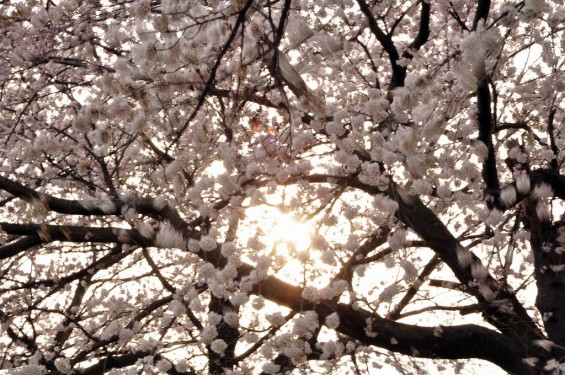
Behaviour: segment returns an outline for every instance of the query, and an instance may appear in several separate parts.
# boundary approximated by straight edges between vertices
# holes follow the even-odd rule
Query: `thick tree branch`
[[[419,28],[418,34],[409,46],[409,48],[403,53],[403,57],[408,58],[413,58],[412,54],[409,50],[419,50],[428,40],[430,32],[430,21],[431,5],[425,1],[421,1],[421,10]]]
[[[549,338],[557,345],[554,349],[557,358],[565,357],[565,261],[561,249],[565,249],[565,222],[559,221],[553,225],[547,218],[539,216],[538,205],[543,204],[534,199],[525,199],[522,203],[523,210],[528,224],[530,235],[530,242],[534,258],[534,269],[538,293],[536,299],[536,306],[542,315],[543,323]]]
[[[559,152],[558,148],[555,142],[555,129],[554,124],[555,120],[556,108],[552,107],[549,113],[547,130],[549,141],[550,146],[553,153],[555,157],[550,161],[551,169],[556,173],[560,172],[559,171],[558,158]]]
[[[527,189],[523,190],[518,188],[516,180],[501,189],[500,194],[497,194],[493,202],[494,206],[503,211],[507,210],[515,206],[531,195],[531,190],[540,185],[545,184],[549,185],[553,192],[553,196],[562,200],[565,200],[565,175],[558,174],[549,169],[538,169],[533,171],[524,177],[530,182],[526,184]],[[511,200],[502,200],[499,196],[503,194],[507,194],[515,198]]]
[[[441,340],[435,336],[433,327],[420,327],[405,325],[380,318],[363,310],[355,310],[351,306],[328,301],[318,304],[302,299],[302,288],[296,287],[272,277],[268,277],[254,286],[253,292],[281,305],[288,307],[295,311],[315,310],[321,319],[334,312],[338,312],[341,322],[337,331],[357,339],[369,345],[374,345],[400,353],[425,357],[456,358],[480,358],[488,360],[512,372],[522,373],[519,358],[525,355],[515,342],[493,331],[476,326],[454,327],[446,327]],[[117,236],[111,228],[94,228],[51,226],[27,224],[1,224],[2,228],[8,233],[18,235],[27,235],[40,231],[54,240],[82,242],[86,241],[99,242],[120,242],[119,237],[126,242],[140,243],[144,241],[143,246],[151,246],[147,239],[140,236],[135,230],[124,230]],[[171,297],[166,297],[143,310],[131,322],[141,320],[152,311],[169,302]],[[476,339],[484,340],[501,349],[494,357],[493,352],[475,344]],[[238,269],[239,278],[248,275],[254,270],[253,266],[244,263]],[[220,265],[222,256],[215,251],[199,255],[204,256],[210,261],[214,261]],[[99,348],[117,340],[118,336],[96,342],[92,350]],[[443,238],[441,234],[430,239],[431,247],[437,247]],[[87,358],[87,352],[81,352],[73,359],[73,363],[78,363]],[[453,341],[458,341],[458,350],[454,349]],[[397,341],[402,344],[391,344],[392,337]],[[375,337],[365,332],[373,332],[379,334]],[[514,365],[510,364],[507,358],[512,358]],[[446,254],[447,263],[453,262]],[[373,323],[367,328],[368,318]]]
[[[481,358],[496,364],[509,372],[516,374],[529,374],[529,369],[520,359],[526,356],[524,348],[513,339],[486,328],[472,325],[441,327],[442,334],[438,335],[437,327],[421,327],[404,324],[381,318],[362,309],[354,309],[350,305],[326,301],[316,303],[302,299],[302,289],[279,280],[273,277],[268,277],[254,287],[253,291],[272,301],[296,311],[315,310],[321,322],[327,316],[335,312],[339,315],[340,323],[336,331],[358,340],[367,345],[373,345],[396,352],[409,355],[430,358],[444,358],[448,359],[463,358]],[[244,266],[240,268],[240,274],[246,274],[252,271],[252,267]]]
[[[478,24],[481,20],[486,21],[487,18],[490,10],[491,1],[489,0],[479,0],[478,2],[476,11],[473,22],[473,26],[472,30],[475,30]]]
[[[149,197],[137,197],[126,203],[121,200],[111,199],[96,199],[72,200],[55,197],[45,193],[41,193],[17,182],[0,175],[0,189],[31,203],[39,205],[47,210],[68,215],[94,216],[115,215],[121,215],[123,210],[132,207],[141,214],[153,216],[158,216],[167,220],[178,230],[190,231],[190,224],[183,220],[177,211],[169,205],[166,201]]]
[[[70,226],[62,225],[26,224],[16,224],[0,222],[0,227],[8,234],[23,236],[39,236],[44,243],[55,241],[68,242],[77,242],[114,243],[144,246],[149,246],[153,244],[153,240],[143,237],[137,230],[129,229],[119,229],[95,227]]]
[[[376,19],[370,7],[365,0],[356,0],[361,10],[367,19],[371,31],[383,48],[387,54],[392,68],[392,75],[389,87],[389,92],[395,88],[403,86],[406,78],[406,69],[398,64],[398,61],[400,57],[398,52],[390,36],[384,33],[378,24]]]
[[[491,112],[491,97],[490,90],[488,86],[488,79],[485,72],[485,76],[480,81],[476,92],[477,100],[477,108],[478,112],[477,119],[479,127],[479,135],[478,139],[487,147],[488,151],[487,157],[483,162],[483,167],[482,174],[483,180],[486,186],[486,194],[495,194],[500,188],[496,164],[496,155],[492,139],[492,135],[494,131],[494,124]]]
[[[40,237],[36,235],[32,235],[25,237],[7,244],[0,247],[0,260],[6,259],[14,256],[22,252],[30,249],[43,243]]]
[[[520,342],[530,343],[535,340],[543,338],[543,335],[527,312],[512,292],[508,291],[505,285],[496,281],[483,266],[481,261],[471,252],[463,248],[450,232],[431,210],[424,205],[418,197],[410,195],[399,188],[393,186],[388,195],[397,202],[399,207],[396,215],[400,220],[411,228],[423,239],[430,248],[434,250],[449,267],[461,283],[469,287],[467,291],[475,296],[480,302],[485,304],[485,318],[507,336],[515,338],[519,338]],[[381,193],[378,189],[355,180],[348,182],[353,186],[357,187],[371,194]],[[511,307],[511,313],[506,312],[495,304],[491,304],[493,298],[502,301],[506,301]],[[482,278],[478,280],[479,268]],[[483,283],[483,289],[477,287]],[[493,296],[486,295],[493,292]]]

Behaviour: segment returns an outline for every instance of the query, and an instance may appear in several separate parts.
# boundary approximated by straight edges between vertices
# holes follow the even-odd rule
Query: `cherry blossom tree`
[[[565,56],[565,7],[557,0],[500,1],[496,0],[233,0],[91,0],[0,0],[0,220],[2,244],[0,248],[0,367],[14,374],[129,374],[369,373],[375,368],[391,373],[479,371],[484,365],[515,374],[565,373],[565,150]]]

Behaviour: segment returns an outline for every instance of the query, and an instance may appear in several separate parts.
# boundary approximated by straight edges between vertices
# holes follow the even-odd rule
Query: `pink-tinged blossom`
[[[154,198],[152,204],[155,209],[159,211],[165,208],[168,204],[168,203],[167,199],[163,196],[159,196]]]
[[[252,307],[256,310],[262,310],[265,305],[265,301],[263,297],[261,296],[257,296],[252,299]]]
[[[344,135],[346,131],[345,127],[340,123],[336,122],[331,122],[327,123],[325,128],[326,132],[330,135],[335,135],[339,137]]]
[[[525,0],[525,5],[523,9],[521,10],[527,15],[533,15],[538,14],[538,13],[543,11],[545,6],[545,0]]]
[[[355,343],[352,341],[348,341],[345,348],[347,353],[350,353],[354,351],[357,347],[356,343]]]
[[[132,2],[130,6],[130,10],[131,14],[141,19],[145,19],[145,18],[149,13],[151,9],[151,1],[149,0],[137,0],[139,1]]]
[[[249,296],[245,293],[235,293],[234,295],[230,297],[230,302],[236,306],[245,304],[249,299]]]
[[[551,213],[550,213],[548,205],[544,202],[540,200],[540,201],[537,202],[536,207],[536,214],[538,218],[541,222],[547,222],[551,221]]]
[[[229,263],[219,272],[218,276],[218,280],[227,284],[231,283],[238,276],[237,267],[233,263]]]
[[[402,111],[410,108],[413,103],[413,97],[412,97],[409,89],[405,87],[397,87],[392,91],[393,97],[393,102],[391,107],[396,115]]]
[[[120,330],[119,335],[119,342],[124,344],[129,342],[131,341],[135,334],[131,329],[124,328]]]
[[[488,285],[486,282],[479,282],[479,291],[483,297],[487,302],[492,302],[494,299],[494,294],[492,290]]]
[[[267,374],[278,374],[280,370],[280,366],[275,364],[276,363],[267,363],[262,366],[262,371]]]
[[[322,252],[321,258],[320,258],[324,264],[332,265],[336,265],[335,255],[335,251],[329,249],[327,250]]]
[[[47,368],[46,368],[42,365],[32,364],[28,364],[30,365],[23,365],[18,368],[12,369],[11,373],[14,375],[44,375],[48,373]],[[62,366],[64,365],[59,365]]]
[[[396,260],[394,256],[390,254],[384,257],[384,264],[386,268],[391,269],[397,265]]]
[[[531,194],[532,197],[538,199],[551,198],[554,194],[554,192],[552,186],[546,183],[542,182],[542,183],[536,185],[532,191]]]
[[[215,249],[216,249],[217,245],[216,241],[213,237],[209,235],[204,235],[201,239],[199,243],[200,248],[205,251],[211,251]]]
[[[205,263],[199,267],[198,272],[199,275],[202,280],[208,280],[215,279],[218,271],[217,270],[211,263]]]
[[[189,362],[185,359],[181,359],[177,361],[174,366],[177,371],[182,373],[184,372],[188,372],[188,371],[190,368]]]
[[[289,334],[285,334],[274,340],[276,345],[282,349],[281,353],[290,358],[293,364],[297,365],[302,363],[306,361],[306,355],[305,357],[306,350],[306,346],[302,344],[302,340],[292,340]]]
[[[509,185],[501,190],[500,197],[501,200],[505,207],[511,207],[516,203],[517,197],[516,190],[513,185]]]
[[[210,347],[214,352],[219,354],[223,354],[227,348],[228,345],[227,344],[224,340],[220,339],[215,339],[210,345]]]
[[[441,198],[451,198],[452,194],[452,190],[448,185],[444,184],[438,186],[436,190],[437,196]]]
[[[186,312],[186,308],[182,302],[178,300],[174,299],[169,305],[169,309],[173,314],[175,317],[179,317],[185,314]]]
[[[535,357],[526,357],[528,358],[523,358],[522,361],[526,364],[531,367],[535,367],[535,365],[539,362],[539,358]]]
[[[329,285],[318,290],[318,298],[325,299],[332,299],[336,298],[340,296],[348,289],[348,283],[344,280],[337,280]],[[357,271],[359,267],[357,267],[356,270]]]
[[[321,51],[322,56],[328,57],[335,53],[339,51],[343,48],[343,42],[340,41],[331,36],[324,33],[318,33],[315,37],[317,43]]]
[[[90,210],[98,209],[107,214],[111,214],[116,213],[117,209],[113,202],[107,199],[92,199],[88,200],[78,201],[85,209]]]
[[[194,253],[196,253],[200,251],[200,244],[198,240],[194,239],[190,239],[188,242],[188,250]]]
[[[456,247],[456,253],[459,265],[464,268],[466,268],[471,265],[473,258],[471,251],[468,250],[459,244],[457,244]]]
[[[156,246],[164,248],[171,248],[186,249],[186,242],[182,234],[174,228],[170,222],[164,220],[160,226],[154,241]]]
[[[136,222],[135,228],[143,237],[147,239],[151,239],[155,236],[155,232],[152,227],[149,223],[142,222],[138,222],[137,224]]]
[[[228,258],[234,255],[236,250],[235,244],[232,242],[225,242],[224,244],[223,242],[221,249],[223,257],[224,255],[227,259]]]
[[[340,321],[339,316],[338,314],[334,312],[326,317],[325,321],[325,325],[329,328],[332,329],[336,329],[339,325]]]
[[[292,49],[298,48],[303,42],[310,38],[314,35],[313,31],[308,27],[304,19],[297,18],[295,19],[291,19],[287,28],[287,33],[286,35],[289,41],[289,47]]]
[[[302,296],[303,298],[309,301],[315,302],[319,300],[320,298],[319,292],[317,288],[311,286],[307,286],[303,288]]]
[[[373,186],[377,186],[379,179],[380,175],[379,163],[374,163],[364,162],[362,165],[362,170],[359,176],[360,181]]]
[[[157,362],[155,366],[160,372],[165,373],[172,369],[173,365],[169,360],[163,359]]]
[[[560,368],[560,364],[558,360],[554,359],[548,359],[544,367],[544,370],[550,371],[552,370],[556,370],[556,373],[560,373],[562,372],[557,369]]]
[[[200,341],[205,344],[210,344],[218,335],[217,329],[215,325],[206,325],[202,330],[200,333]]]
[[[286,56],[282,53],[278,53],[278,66],[282,75],[287,82],[294,87],[296,92],[300,95],[305,95],[308,89],[304,81],[296,69],[291,65]]]
[[[490,213],[485,222],[486,224],[490,226],[494,226],[498,225],[501,221],[503,217],[503,212],[495,208],[490,211]]]
[[[121,324],[116,320],[114,320],[108,324],[105,328],[100,337],[103,340],[107,340],[115,336],[118,336],[120,332],[121,328]]]
[[[374,338],[378,336],[378,332],[375,332],[372,330],[373,326],[373,319],[371,318],[367,318],[366,321],[366,325],[364,329],[364,331],[367,337],[372,338]]]
[[[523,172],[517,172],[516,174],[515,172],[515,177],[517,192],[523,195],[528,194],[530,191],[530,180],[529,175]]]
[[[175,160],[166,166],[165,171],[165,176],[170,178],[179,173],[182,169],[186,163],[186,162],[180,159]]]
[[[473,153],[478,157],[480,162],[483,162],[488,156],[488,147],[481,141],[475,140],[477,141],[473,141]]]
[[[418,179],[414,180],[411,187],[413,192],[421,196],[431,195],[433,192],[433,188],[431,184],[423,179]]]
[[[488,271],[485,266],[481,264],[481,262],[477,259],[471,263],[471,273],[476,280],[481,281],[486,280],[486,279],[488,275]]]
[[[55,360],[54,364],[58,371],[59,371],[64,374],[68,374],[71,373],[72,369],[71,365],[68,359],[63,357],[60,357]]]
[[[551,341],[549,340],[542,339],[538,340],[535,340],[533,341],[534,345],[535,345],[549,352],[554,345],[555,344]]]
[[[201,312],[204,310],[204,306],[200,298],[195,298],[190,301],[189,308],[194,312]]]
[[[387,287],[380,293],[379,297],[379,301],[387,303],[392,301],[392,298],[397,295],[400,291],[400,287],[397,283],[393,283]]]
[[[322,346],[322,354],[321,358],[326,359],[334,357],[339,357],[344,352],[344,348],[343,345],[332,340],[326,342],[324,342]]]
[[[405,259],[400,260],[400,265],[404,271],[404,274],[403,279],[407,282],[411,282],[415,280],[418,276],[419,272],[414,263]]]
[[[464,62],[461,62],[454,66],[454,72],[457,74],[458,82],[462,88],[466,91],[472,91],[476,90],[477,86],[477,78],[473,71],[472,67],[468,63]]]
[[[389,215],[394,215],[398,209],[398,203],[392,200],[386,196],[382,194],[377,194],[374,198],[373,202],[373,206],[378,210],[383,213],[385,213]]]
[[[410,173],[416,178],[424,177],[428,168],[428,164],[426,156],[422,154],[411,154],[406,157],[406,165]]]
[[[229,312],[224,313],[223,318],[224,321],[229,325],[236,328],[239,327],[239,314],[235,312],[231,311],[227,311]]]
[[[285,317],[279,312],[275,312],[275,313],[266,314],[265,319],[273,326],[279,326],[283,325],[286,321]]]
[[[316,312],[312,311],[306,311],[300,316],[295,320],[293,328],[293,333],[299,336],[304,337],[308,339],[312,337],[312,333],[319,327],[318,316]]]

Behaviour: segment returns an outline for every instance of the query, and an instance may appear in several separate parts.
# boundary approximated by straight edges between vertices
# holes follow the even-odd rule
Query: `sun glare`
[[[274,207],[265,205],[259,205],[247,209],[247,220],[243,226],[247,229],[241,232],[240,239],[245,244],[254,237],[264,245],[264,251],[270,256],[277,260],[276,272],[278,277],[287,282],[296,283],[301,283],[305,264],[310,257],[310,249],[313,232],[312,225],[291,214],[286,213]]]
[[[306,223],[302,223],[290,216],[280,213],[274,219],[274,224],[271,230],[273,241],[277,246],[277,250],[280,255],[291,255],[290,253],[294,251],[301,252],[307,250],[311,242],[311,227]]]

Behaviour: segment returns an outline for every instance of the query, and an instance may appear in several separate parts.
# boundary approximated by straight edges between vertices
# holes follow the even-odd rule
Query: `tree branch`
[[[472,30],[475,30],[479,22],[482,20],[486,21],[487,18],[490,10],[491,1],[489,0],[479,0],[477,6],[476,12],[474,17]]]
[[[409,49],[419,50],[427,41],[429,37],[430,30],[429,26],[430,18],[430,13],[431,7],[429,3],[425,1],[421,1],[421,10],[419,28],[418,34],[409,46],[407,50],[403,52],[403,57],[411,59],[413,56]]]
[[[416,294],[429,275],[430,275],[441,262],[439,255],[436,253],[424,268],[416,280],[410,286],[408,290],[401,300],[394,308],[389,314],[388,317],[393,320],[397,320],[399,318],[402,311],[408,304]]]
[[[448,359],[477,358],[484,359],[496,364],[509,372],[517,374],[529,374],[530,369],[520,360],[526,356],[523,346],[511,338],[486,328],[474,325],[469,325],[442,327],[442,336],[437,337],[437,327],[423,327],[404,324],[381,318],[363,309],[355,309],[349,305],[327,301],[312,302],[302,298],[302,289],[272,277],[268,277],[254,287],[253,292],[259,294],[272,301],[296,311],[313,310],[317,312],[320,321],[336,311],[340,319],[340,323],[336,331],[358,340],[366,345],[371,345],[408,355],[429,358],[444,358]],[[251,266],[243,266],[240,271],[243,275],[253,271]]]
[[[217,71],[221,63],[223,58],[230,48],[232,43],[237,35],[240,27],[242,26],[245,21],[246,15],[254,0],[247,0],[239,12],[238,16],[231,32],[227,40],[224,44],[213,66],[212,67],[207,81],[195,107],[183,126],[176,132],[175,143],[177,142],[188,127],[190,123],[196,116],[199,110],[202,106],[209,92],[214,86]]]
[[[488,153],[486,158],[483,163],[482,177],[486,187],[486,193],[494,195],[498,192],[500,188],[496,164],[496,156],[494,146],[492,140],[492,135],[494,131],[494,123],[492,119],[491,108],[491,99],[490,90],[488,86],[488,78],[486,77],[486,72],[483,72],[485,75],[480,81],[476,90],[478,114],[477,118],[479,126],[479,135],[478,139],[487,147]]]
[[[373,14],[370,7],[365,0],[357,0],[361,10],[367,19],[371,31],[388,55],[392,70],[392,75],[389,87],[389,92],[395,88],[403,86],[406,76],[406,69],[397,63],[400,57],[398,52],[390,36],[386,35],[379,26],[376,19]]]

